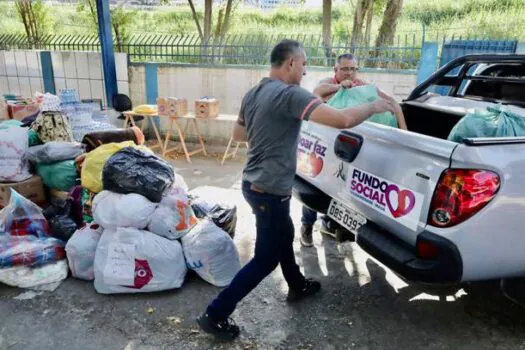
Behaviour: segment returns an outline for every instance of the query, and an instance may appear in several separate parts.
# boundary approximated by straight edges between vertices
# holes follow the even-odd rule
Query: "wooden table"
[[[144,129],[147,123],[150,123],[154,131],[157,141],[157,143],[151,146],[150,149],[159,148],[163,152],[163,141],[159,131],[153,118],[160,116],[156,113],[154,114],[136,113],[132,111],[123,112],[125,119],[123,124],[123,128],[127,128],[129,121],[133,126],[137,126],[134,117],[145,117],[141,124],[141,131],[144,132]]]
[[[171,136],[173,132],[173,128],[175,125],[176,130],[174,130],[178,133],[183,151],[188,162],[191,163],[191,156],[202,152],[207,157],[207,152],[200,131],[197,121],[202,118],[197,118],[193,115],[189,114],[183,116],[177,116],[167,117],[171,119],[170,120],[168,129],[162,149],[163,149],[162,154],[163,157],[168,153],[178,149],[179,147],[175,147],[168,149],[168,144]],[[188,126],[193,127],[198,138],[200,143],[201,147],[190,152],[189,152],[185,143],[185,138]],[[185,120],[186,122],[183,131],[178,121],[179,120]]]
[[[236,157],[239,147],[242,144],[246,146],[248,149],[248,143],[246,142],[240,142],[234,141],[233,136],[233,131],[232,134],[230,138],[226,149],[221,162],[221,166],[224,164],[227,158],[232,157],[232,158]],[[221,120],[232,121],[236,123],[238,119],[238,115],[220,115],[215,119],[217,120]],[[230,153],[230,149],[233,145],[233,143],[235,143],[235,147],[233,151],[231,152]]]

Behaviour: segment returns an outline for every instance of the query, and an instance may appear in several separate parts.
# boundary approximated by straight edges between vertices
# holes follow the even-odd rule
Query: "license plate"
[[[358,229],[367,222],[366,218],[354,210],[350,209],[340,202],[332,199],[328,211],[328,216],[352,233],[357,234]]]

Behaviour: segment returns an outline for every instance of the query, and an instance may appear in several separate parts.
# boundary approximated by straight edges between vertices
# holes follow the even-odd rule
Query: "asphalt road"
[[[352,243],[339,244],[316,233],[314,248],[301,248],[297,238],[295,245],[297,260],[307,276],[319,279],[322,283],[322,292],[318,296],[293,305],[285,303],[287,287],[278,268],[252,293],[240,303],[233,316],[242,330],[240,338],[232,343],[219,342],[198,331],[195,319],[220,289],[208,284],[195,275],[190,273],[181,289],[157,293],[128,295],[98,295],[92,283],[69,278],[54,292],[33,293],[0,285],[0,349],[49,349],[346,349],[525,349],[524,324],[525,310],[505,300],[493,284],[482,284],[441,297],[425,293],[419,287],[407,285]],[[239,190],[240,163],[230,162],[224,167],[217,167],[216,162],[197,160],[191,166],[177,162],[190,187],[209,185],[222,187],[218,195],[238,205],[239,215],[235,241],[244,264],[251,258],[255,238],[254,219]],[[293,201],[293,217],[298,230],[300,217],[300,204]]]

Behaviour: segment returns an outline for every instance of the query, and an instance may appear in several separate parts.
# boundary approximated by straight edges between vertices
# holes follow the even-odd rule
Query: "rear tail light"
[[[445,228],[456,225],[466,220],[475,214],[488,204],[494,197],[498,191],[500,186],[500,179],[498,175],[492,171],[482,170],[469,170],[449,169],[444,171],[436,188],[429,211],[428,224],[433,226]]]

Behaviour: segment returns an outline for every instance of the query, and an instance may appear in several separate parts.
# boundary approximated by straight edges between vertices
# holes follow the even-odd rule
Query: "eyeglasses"
[[[359,71],[359,68],[357,67],[340,67],[339,69],[344,72],[355,72]]]

